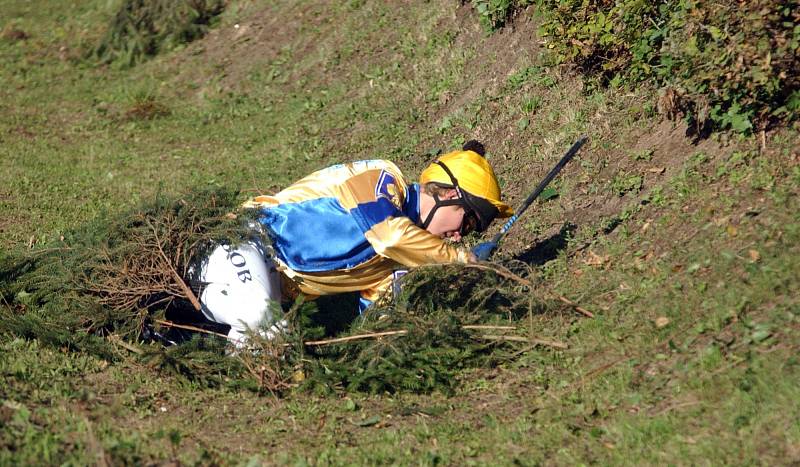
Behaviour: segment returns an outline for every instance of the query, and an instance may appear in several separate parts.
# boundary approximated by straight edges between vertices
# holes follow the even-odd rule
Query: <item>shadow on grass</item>
[[[566,248],[569,240],[577,229],[576,225],[569,222],[566,222],[557,233],[515,256],[514,259],[530,265],[540,266],[558,257],[559,252]]]

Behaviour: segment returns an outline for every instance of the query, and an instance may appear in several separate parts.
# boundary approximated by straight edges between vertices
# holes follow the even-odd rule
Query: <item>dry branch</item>
[[[175,269],[172,263],[163,250],[156,228],[148,220],[148,224],[153,231],[153,234],[157,248],[164,262],[164,265],[169,268],[169,269],[177,286],[178,285],[185,296],[192,304],[196,311],[201,311],[201,304],[189,287],[185,283],[180,275]]]
[[[519,336],[497,335],[482,335],[477,337],[481,339],[488,340],[502,341],[523,342],[555,348],[564,350],[568,348],[568,345],[564,343],[556,341],[550,341],[538,339],[530,339],[525,337]]]
[[[595,316],[593,313],[579,306],[575,303],[563,296],[558,296],[558,299],[564,303],[571,306],[574,309],[585,316],[590,318],[594,318]]]
[[[208,330],[195,326],[178,324],[170,321],[165,320],[155,319],[154,322],[168,327],[172,327],[176,328],[189,330],[203,333],[211,335],[214,335],[228,339],[230,339],[227,335]]]
[[[125,341],[115,334],[107,335],[107,340],[129,351],[139,355],[143,354],[143,351],[139,348]]]
[[[394,330],[384,332],[363,334],[338,338],[314,341],[306,341],[303,345],[321,346],[368,339],[376,339],[389,336],[405,335],[409,332],[406,330]],[[538,339],[533,339],[520,336],[498,335],[483,335],[475,337],[480,339],[519,342],[525,342],[562,349],[567,349],[568,345],[561,342]],[[473,325],[465,325],[460,328],[467,330],[516,330],[517,328],[513,326]]]
[[[403,330],[398,330],[394,331],[390,331],[357,335],[350,336],[339,338],[330,339],[314,341],[308,341],[304,342],[304,345],[319,346],[346,342],[358,340],[370,339],[374,339],[382,337],[397,335],[405,335],[409,331]]]

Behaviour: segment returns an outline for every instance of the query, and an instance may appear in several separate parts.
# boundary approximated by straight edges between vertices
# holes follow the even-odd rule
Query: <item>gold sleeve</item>
[[[382,305],[390,302],[392,298],[392,293],[391,289],[393,284],[393,274],[389,273],[384,279],[368,288],[360,291],[360,296],[378,305]]]
[[[461,262],[466,264],[469,259],[469,252],[451,245],[444,240],[415,225],[411,220],[405,217],[387,218],[374,226],[364,235],[379,255],[389,258],[405,266],[414,267],[426,264]]]
[[[275,197],[267,195],[261,195],[250,199],[243,203],[241,207],[246,209],[249,208],[268,207],[277,205],[279,202]]]

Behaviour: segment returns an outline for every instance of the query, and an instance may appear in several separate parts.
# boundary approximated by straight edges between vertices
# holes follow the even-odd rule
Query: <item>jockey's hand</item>
[[[488,242],[480,243],[472,249],[472,252],[479,261],[484,261],[488,259],[497,247],[499,245],[495,242],[490,241]]]

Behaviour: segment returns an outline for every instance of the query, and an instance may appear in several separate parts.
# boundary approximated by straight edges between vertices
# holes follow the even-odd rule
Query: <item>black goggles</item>
[[[476,213],[466,205],[463,205],[464,213],[460,229],[459,231],[461,236],[464,236],[479,229],[480,225],[479,219]]]

